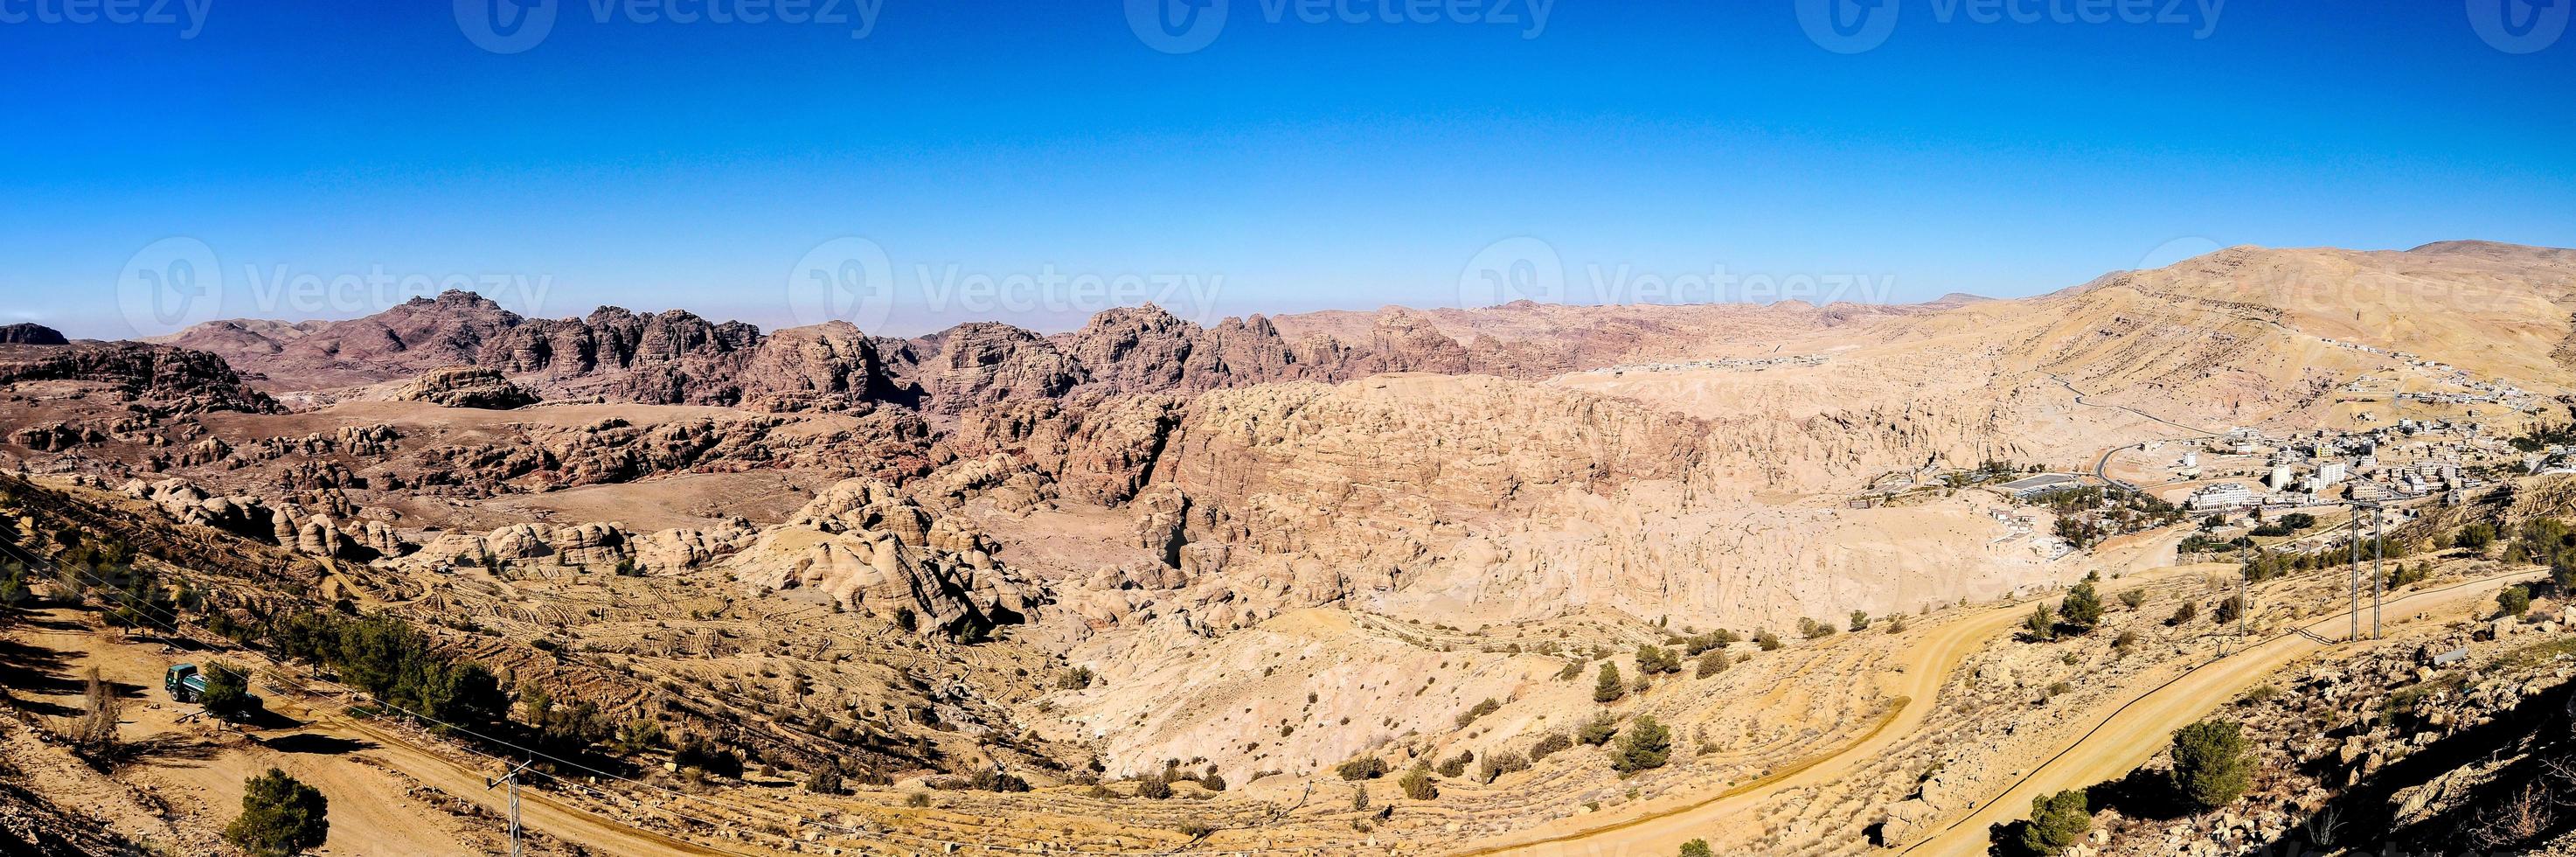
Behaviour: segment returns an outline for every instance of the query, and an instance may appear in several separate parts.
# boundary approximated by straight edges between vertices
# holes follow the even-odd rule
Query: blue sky
[[[1892,0],[1896,24],[1875,49],[1843,54],[1808,37],[1795,2],[1553,1],[1541,27],[1528,0],[1500,4],[1516,21],[1307,22],[1287,0],[1234,0],[1203,50],[1168,54],[1138,34],[1120,1],[838,0],[844,23],[676,23],[602,0],[561,0],[543,37],[515,54],[483,50],[459,24],[495,2],[210,2],[200,19],[170,0],[171,23],[42,21],[66,0],[0,0],[0,116],[0,313],[99,338],[164,332],[134,308],[137,270],[162,273],[174,257],[213,269],[191,316],[346,317],[380,309],[387,289],[279,288],[382,274],[403,284],[483,282],[514,310],[565,317],[605,303],[783,325],[820,319],[799,304],[792,278],[839,238],[881,251],[884,301],[862,326],[910,334],[979,316],[1053,329],[1144,292],[1207,322],[1222,314],[1478,302],[1463,286],[1497,242],[1544,249],[1578,301],[1604,280],[1857,278],[1860,297],[1922,301],[1953,290],[2011,297],[2064,288],[2106,272],[2229,244],[2401,248],[2455,237],[2576,246],[2576,35],[2497,46],[2471,20],[2482,3],[2229,3],[2170,24],[2073,21],[2080,0],[2014,0],[2036,23],[1978,22],[1970,0]],[[681,10],[740,10],[748,0],[682,0]],[[1330,7],[1376,18],[1385,0],[1342,0]]]

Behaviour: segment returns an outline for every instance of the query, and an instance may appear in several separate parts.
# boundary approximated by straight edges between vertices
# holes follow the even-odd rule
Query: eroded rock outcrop
[[[745,584],[775,590],[812,590],[847,609],[864,611],[927,632],[980,633],[997,625],[1022,622],[1037,601],[1036,591],[992,558],[993,544],[979,532],[930,513],[886,483],[868,478],[841,482],[816,497],[785,524],[767,530],[725,565]]]
[[[21,362],[0,365],[0,386],[32,381],[81,381],[108,384],[135,404],[141,412],[157,416],[182,416],[219,411],[266,413],[280,410],[274,399],[247,386],[239,374],[222,359],[208,352],[131,342],[80,345],[45,352],[39,357]]]
[[[394,396],[397,400],[426,402],[444,407],[507,410],[536,404],[538,397],[510,381],[495,369],[472,367],[446,367],[425,373],[396,392]]]

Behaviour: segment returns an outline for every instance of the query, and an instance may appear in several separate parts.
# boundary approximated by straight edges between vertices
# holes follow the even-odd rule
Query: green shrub
[[[2221,602],[2217,609],[2213,613],[2213,619],[2217,624],[2224,625],[2237,622],[2244,614],[2244,599],[2240,596],[2230,596]]]
[[[1514,752],[1502,751],[1486,755],[1479,761],[1477,769],[1478,778],[1481,782],[1489,784],[1505,774],[1526,770],[1530,767],[1530,759]]]
[[[1576,740],[1586,745],[1597,746],[1606,744],[1618,732],[1615,718],[1609,711],[1603,711],[1577,729]]]
[[[1636,664],[1641,675],[1666,674],[1677,672],[1680,668],[1680,658],[1673,650],[1653,645],[1641,646],[1636,655]]]
[[[1699,678],[1707,678],[1725,670],[1729,663],[1728,655],[1722,650],[1712,649],[1701,654],[1696,658],[1695,675]]]
[[[1419,801],[1429,801],[1437,798],[1439,793],[1427,764],[1419,763],[1399,779],[1399,784],[1408,798]]]
[[[241,723],[257,715],[263,708],[262,702],[249,691],[247,674],[241,669],[222,662],[211,662],[204,667],[205,690],[199,698],[200,703],[208,714],[227,722]]]
[[[1354,758],[1338,765],[1336,771],[1340,778],[1346,781],[1373,779],[1383,776],[1388,770],[1387,764],[1381,759],[1372,755]]]
[[[2037,642],[2054,640],[2056,631],[2056,624],[2054,616],[2044,604],[2034,608],[2033,613],[2026,617],[2023,624],[2022,636],[2026,641]]]
[[[1635,719],[1611,753],[1611,767],[1623,775],[1663,767],[1670,756],[1671,744],[1669,731],[1650,715],[1641,715]]]
[[[839,795],[844,791],[843,778],[837,761],[826,761],[822,768],[808,777],[805,784],[806,790],[813,793],[827,795]]]
[[[273,768],[246,781],[241,814],[224,828],[223,838],[246,852],[261,857],[290,857],[321,846],[327,838],[329,825],[327,817],[328,800],[320,792],[286,775],[281,769]]]
[[[2066,790],[2053,795],[2033,798],[2031,819],[2021,829],[2021,845],[2027,853],[2041,855],[2056,855],[2077,842],[2092,825],[2085,792],[2078,790]]]
[[[1680,846],[1679,857],[1714,857],[1711,848],[1704,839],[1693,839]]]
[[[1440,776],[1446,778],[1457,778],[1463,776],[1475,757],[1471,750],[1461,752],[1441,762],[1436,769]]]
[[[2463,527],[2454,535],[2451,542],[2454,547],[2471,550],[2481,551],[2494,542],[2497,535],[2493,524],[2485,522],[2474,522]]]
[[[2501,616],[2519,617],[2528,613],[2532,601],[2528,586],[2516,585],[2507,588],[2498,593],[2497,600]]]
[[[1456,716],[1455,721],[1456,728],[1463,729],[1477,719],[1498,710],[1501,706],[1501,702],[1489,697]]]
[[[2172,782],[2182,799],[2203,810],[2214,809],[2234,802],[2250,788],[2253,764],[2240,723],[2213,719],[2197,722],[2174,733],[2171,753],[2173,758]]]
[[[2087,581],[2074,586],[2060,603],[2058,612],[2064,628],[2076,634],[2089,633],[2097,626],[2104,612],[2104,607],[2093,584]]]
[[[1574,742],[1567,735],[1557,732],[1551,732],[1539,739],[1533,746],[1528,755],[1529,760],[1534,762],[1554,753],[1570,748]]]

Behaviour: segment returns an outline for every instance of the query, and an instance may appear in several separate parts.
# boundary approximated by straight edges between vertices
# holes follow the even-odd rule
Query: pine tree
[[[1594,694],[1595,702],[1606,703],[1614,702],[1624,697],[1626,693],[1626,687],[1615,664],[1611,662],[1604,662],[1600,668]]]

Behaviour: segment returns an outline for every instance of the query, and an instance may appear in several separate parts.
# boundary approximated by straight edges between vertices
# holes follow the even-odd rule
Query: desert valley
[[[1193,323],[1149,305],[1111,309],[1056,335],[986,321],[895,339],[842,322],[769,331],[674,310],[531,319],[458,291],[342,321],[218,320],[143,341],[72,341],[35,324],[0,329],[0,690],[0,843],[31,854],[229,853],[247,779],[276,767],[329,798],[329,854],[508,853],[514,812],[526,854],[1782,854],[2236,854],[2268,849],[2574,852],[2576,640],[2563,626],[2576,551],[2576,251],[2461,240],[2396,251],[2238,247],[2028,298],[1891,304],[1542,305],[1323,312]]]

